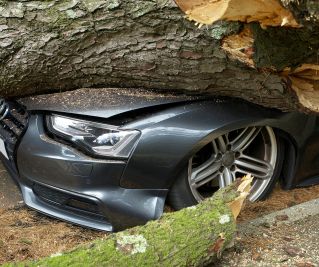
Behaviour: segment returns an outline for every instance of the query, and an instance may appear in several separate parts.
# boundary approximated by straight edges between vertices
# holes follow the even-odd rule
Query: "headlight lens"
[[[71,118],[54,114],[47,117],[47,125],[50,132],[67,140],[73,143],[92,154],[103,156],[128,158],[139,136],[139,131],[133,130],[122,130],[117,127],[110,125]]]

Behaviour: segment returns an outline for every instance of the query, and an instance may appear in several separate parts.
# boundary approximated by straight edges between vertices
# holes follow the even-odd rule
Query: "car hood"
[[[108,118],[128,111],[160,105],[190,101],[198,99],[197,97],[180,94],[157,92],[151,90],[137,89],[104,88],[92,89],[84,88],[66,92],[32,96],[18,99],[18,102],[26,106],[29,111],[45,111],[62,112],[99,117]]]

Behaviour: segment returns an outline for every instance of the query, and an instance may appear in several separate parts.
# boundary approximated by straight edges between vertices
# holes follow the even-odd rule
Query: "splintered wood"
[[[301,66],[295,69],[290,68],[286,68],[281,74],[290,86],[296,93],[299,100],[301,104],[307,108],[313,111],[319,112],[319,64],[302,64]]]
[[[228,204],[228,205],[230,208],[235,219],[236,220],[239,214],[243,207],[244,202],[247,197],[248,196],[250,191],[253,178],[254,177],[249,174],[242,178],[240,183],[237,189],[237,192],[239,192],[239,194],[234,200],[229,203]]]
[[[231,35],[224,38],[223,38],[221,47],[228,55],[228,56],[245,64],[250,67],[254,67],[254,62],[252,58],[254,52],[253,47],[254,41],[252,32],[250,28],[246,26],[239,34]]]
[[[219,20],[238,21],[249,23],[252,22],[259,22],[262,27],[273,26],[278,26],[299,27],[299,25],[293,16],[291,12],[283,7],[278,0],[244,0],[246,1],[238,0],[175,0],[175,1],[185,14],[188,19],[197,22],[200,26],[203,24],[211,24]]]
[[[267,26],[280,27],[300,28],[301,26],[295,19],[291,11],[285,8],[279,0],[179,0],[175,0],[177,4],[186,15],[186,18],[195,22],[199,27],[204,24],[212,24],[217,21],[221,20],[230,21],[238,21],[246,23],[254,22],[258,22],[262,28],[267,28]],[[301,61],[299,66],[287,68],[283,71],[277,72],[275,66],[270,65],[261,69],[265,73],[269,73],[276,74],[283,78],[288,88],[290,88],[295,92],[299,102],[302,106],[312,111],[319,112],[319,64],[304,64]],[[249,25],[245,24],[243,30],[237,34],[224,37],[221,43],[221,47],[227,54],[229,58],[237,60],[252,68],[257,68],[254,61],[255,45],[254,35]]]

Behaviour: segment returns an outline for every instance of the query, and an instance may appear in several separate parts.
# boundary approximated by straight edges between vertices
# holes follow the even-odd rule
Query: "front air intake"
[[[4,140],[9,157],[13,159],[16,146],[22,135],[25,131],[27,126],[28,120],[28,114],[23,106],[13,101],[7,101],[3,99],[0,99],[0,139]]]
[[[71,211],[79,215],[83,216],[87,216],[95,220],[100,220],[105,221],[105,218],[99,207],[97,203],[90,199],[72,194],[71,192],[62,191],[45,186],[40,184],[36,183],[33,186],[33,191],[38,198],[45,202],[55,206],[61,209]]]
[[[5,118],[9,111],[9,107],[7,103],[6,103],[4,99],[0,99],[0,121],[1,121]]]

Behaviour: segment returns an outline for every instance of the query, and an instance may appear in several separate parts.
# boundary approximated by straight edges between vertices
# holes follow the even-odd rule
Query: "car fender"
[[[165,189],[169,188],[181,172],[187,165],[189,158],[198,150],[215,137],[226,132],[244,127],[255,125],[267,125],[290,133],[297,144],[303,141],[300,135],[301,129],[304,129],[309,120],[306,115],[298,113],[284,113],[278,110],[265,108],[236,99],[220,100],[200,101],[189,104],[182,105],[174,108],[162,111],[158,116],[165,119],[156,121],[153,114],[152,121],[148,123],[143,119],[136,121],[125,126],[127,128],[137,128],[142,132],[140,140],[127,164],[120,181],[121,187],[132,188],[161,188]],[[165,114],[175,114],[170,116],[165,117]]]

